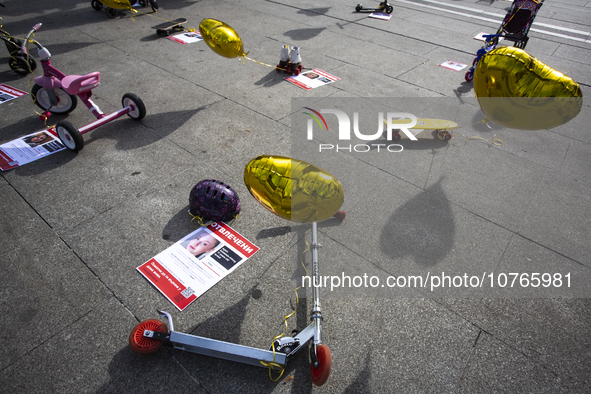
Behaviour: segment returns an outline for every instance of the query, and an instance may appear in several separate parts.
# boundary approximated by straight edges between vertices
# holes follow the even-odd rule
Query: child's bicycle
[[[8,32],[1,28],[0,29],[0,37],[5,43],[10,56],[9,61],[9,67],[16,73],[20,75],[26,75],[32,72],[36,69],[37,65],[36,61],[31,56],[30,58],[25,47],[26,41],[11,36]]]
[[[50,52],[38,42],[30,38],[33,33],[39,30],[41,22],[33,27],[24,40],[35,45],[38,49],[38,53],[43,71],[43,75],[34,78],[34,85],[31,90],[33,100],[39,107],[45,111],[41,116],[42,121],[46,119],[52,114],[68,114],[76,108],[79,98],[95,116],[97,120],[78,129],[70,122],[63,120],[56,124],[55,129],[62,143],[69,149],[77,152],[84,148],[84,140],[82,135],[126,114],[137,121],[144,118],[146,114],[145,105],[139,97],[131,93],[124,94],[122,100],[123,108],[106,116],[91,99],[92,90],[99,85],[100,73],[94,72],[84,75],[66,75],[52,65]]]

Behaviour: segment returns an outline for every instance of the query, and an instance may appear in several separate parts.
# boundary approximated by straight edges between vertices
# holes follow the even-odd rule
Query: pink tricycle
[[[77,105],[78,97],[95,116],[97,120],[78,129],[70,122],[63,120],[58,122],[55,127],[57,134],[64,145],[69,149],[76,152],[84,148],[84,140],[82,135],[126,114],[137,121],[145,118],[146,112],[144,104],[139,97],[131,93],[124,94],[122,100],[123,108],[106,116],[91,99],[92,90],[99,85],[100,73],[94,72],[84,75],[66,75],[51,65],[51,53],[38,42],[30,38],[33,33],[39,30],[41,22],[33,27],[25,38],[37,47],[44,75],[33,78],[35,83],[31,91],[34,102],[44,111],[41,117],[43,121],[53,114],[67,114],[73,111]]]

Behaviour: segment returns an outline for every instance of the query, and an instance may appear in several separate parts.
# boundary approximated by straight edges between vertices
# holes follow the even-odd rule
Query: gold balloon
[[[309,163],[281,156],[274,156],[262,155],[248,162],[245,168],[244,177],[245,184],[255,199],[272,212],[285,219],[300,223],[320,222],[333,216],[339,209],[344,201],[344,195],[340,182],[326,171]]]
[[[116,9],[132,9],[132,5],[131,1],[127,0],[101,0],[101,2],[104,6]],[[135,4],[135,1],[132,3]]]
[[[234,29],[223,22],[212,19],[204,19],[199,26],[199,32],[206,43],[213,51],[222,56],[229,58],[233,58],[241,56],[245,56],[242,40]]]
[[[490,120],[502,126],[515,129],[530,130],[549,129],[564,124],[576,116],[580,112],[582,105],[582,93],[578,84],[571,78],[541,62],[521,49],[513,47],[499,47],[486,54],[477,64],[474,77],[474,90],[481,109]]]

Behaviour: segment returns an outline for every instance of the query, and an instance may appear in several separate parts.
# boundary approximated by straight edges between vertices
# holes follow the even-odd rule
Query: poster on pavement
[[[298,75],[284,78],[289,82],[294,84],[306,90],[308,90],[331,83],[335,82],[341,79],[324,71],[319,69],[314,69],[314,70],[305,72]]]
[[[137,270],[172,303],[181,311],[237,268],[260,249],[224,222],[214,222],[205,227],[197,229],[157,255],[138,267]]]
[[[16,98],[21,97],[28,94],[27,92],[9,86],[5,84],[0,84],[0,104],[1,104]]]
[[[52,127],[45,130],[30,134],[0,145],[0,170],[5,171],[18,167],[54,153],[66,149],[57,135],[54,128]]]

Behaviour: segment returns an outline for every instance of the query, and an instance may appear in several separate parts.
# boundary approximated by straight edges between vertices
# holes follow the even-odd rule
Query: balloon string
[[[269,376],[271,381],[275,381],[279,380],[285,371],[285,367],[275,362],[275,341],[285,335],[288,329],[288,319],[292,317],[296,313],[299,302],[298,290],[302,287],[298,286],[294,291],[296,298],[296,303],[293,311],[284,317],[284,325],[285,327],[283,332],[272,340],[273,361],[267,362],[260,360],[261,364],[269,368]],[[306,277],[308,274],[308,272],[303,261],[303,256],[306,252],[310,250],[310,245],[306,239],[304,234],[304,238],[307,248],[302,252],[302,256],[300,258],[300,262],[305,271]],[[272,373],[275,368],[281,371],[279,375],[274,379]],[[311,231],[312,230],[307,230],[306,234]]]
[[[204,222],[203,218],[197,215],[193,215],[189,210],[188,212],[191,217],[192,217],[191,221],[191,225],[195,228],[204,227],[214,222],[212,221],[210,221]],[[192,221],[196,221],[199,225],[200,226],[195,226]]]
[[[489,141],[484,138],[476,136],[471,136],[469,137],[461,133],[451,134],[453,138],[461,136],[465,137],[465,142],[472,140],[482,140],[488,143],[490,143],[496,146],[503,146],[503,141],[496,133]],[[491,128],[488,123],[490,120],[486,118],[481,121],[465,126],[459,126],[451,129],[458,129],[466,127],[475,125],[480,123],[484,123],[490,130]]]
[[[273,68],[277,69],[278,67],[255,60],[248,57],[247,56],[249,52],[245,54],[241,57],[244,59],[244,63],[243,61],[244,64],[246,59],[247,59],[256,63],[267,66]]]
[[[273,68],[277,70],[284,70],[283,68],[276,66],[275,66],[258,61],[248,57],[247,56],[249,52],[240,57],[240,59],[245,59],[243,62],[244,65],[246,59],[247,59],[256,63]],[[307,68],[302,68],[305,69]]]

